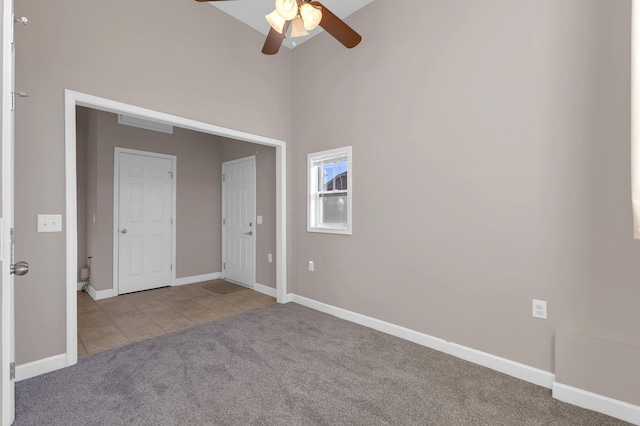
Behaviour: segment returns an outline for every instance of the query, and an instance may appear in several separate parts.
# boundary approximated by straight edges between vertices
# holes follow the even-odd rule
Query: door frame
[[[77,364],[77,213],[76,160],[76,105],[108,112],[125,114],[162,122],[183,128],[236,140],[274,147],[276,151],[276,291],[278,303],[286,303],[292,300],[287,291],[287,148],[285,141],[223,127],[108,99],[67,89],[65,89],[65,179],[66,197],[65,204],[66,218],[65,222],[66,256],[66,366]]]
[[[0,273],[1,297],[1,337],[0,376],[2,381],[1,386],[1,407],[0,424],[8,425],[14,420],[15,410],[14,382],[10,377],[10,362],[14,361],[15,348],[14,335],[13,277],[10,273],[11,255],[11,240],[10,231],[13,222],[14,160],[14,155],[12,98],[11,93],[14,89],[13,33],[13,0],[2,0],[2,119],[2,139],[1,146],[2,156],[1,165],[2,187],[2,219],[0,219],[0,257],[2,264]]]
[[[176,213],[177,193],[177,156],[151,152],[118,147],[114,147],[114,169],[113,232],[113,296],[119,296],[119,212],[120,190],[120,153],[139,155],[149,157],[167,159],[171,161],[173,170],[171,205],[172,222],[171,263],[173,266],[171,270],[171,283],[175,286],[176,276],[176,229],[177,217]]]
[[[256,272],[257,230],[256,222],[257,208],[256,204],[257,200],[256,173],[256,156],[254,155],[228,161],[222,163],[222,173],[224,176],[224,166],[247,161],[251,161],[253,168],[253,207],[252,216],[254,225],[252,228],[254,240],[253,242],[254,246],[252,276],[251,281],[252,283],[250,288],[255,288],[256,280]],[[222,264],[224,265],[226,261],[225,254],[226,243],[225,245],[226,226],[223,221],[221,234],[222,236]],[[225,203],[226,198],[225,193],[225,182],[222,178],[222,217],[224,221]],[[226,278],[226,268],[223,267],[222,272],[222,278]]]

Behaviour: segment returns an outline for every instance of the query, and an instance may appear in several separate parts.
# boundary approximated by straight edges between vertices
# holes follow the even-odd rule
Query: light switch
[[[37,232],[62,232],[62,215],[38,215]]]
[[[257,224],[261,225],[263,222],[263,217],[260,215],[258,215],[257,218]]]

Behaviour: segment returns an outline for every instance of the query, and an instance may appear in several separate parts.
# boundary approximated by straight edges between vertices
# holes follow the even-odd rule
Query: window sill
[[[348,235],[352,235],[352,230],[350,229],[333,228],[327,227],[308,227],[306,232],[313,233],[324,233],[331,234]]]

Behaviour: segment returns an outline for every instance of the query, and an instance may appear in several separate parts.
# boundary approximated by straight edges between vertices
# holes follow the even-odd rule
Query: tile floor
[[[275,303],[275,298],[248,289],[226,294],[219,294],[200,288],[209,282],[205,282],[185,286],[168,287],[141,292],[95,301],[86,293],[79,291],[77,300],[78,312],[78,356],[102,351],[168,333]]]

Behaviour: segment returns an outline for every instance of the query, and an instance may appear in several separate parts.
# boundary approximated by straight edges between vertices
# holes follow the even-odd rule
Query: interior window
[[[351,234],[351,189],[352,171],[351,146],[332,150],[308,154],[308,232],[319,232],[345,234]]]

